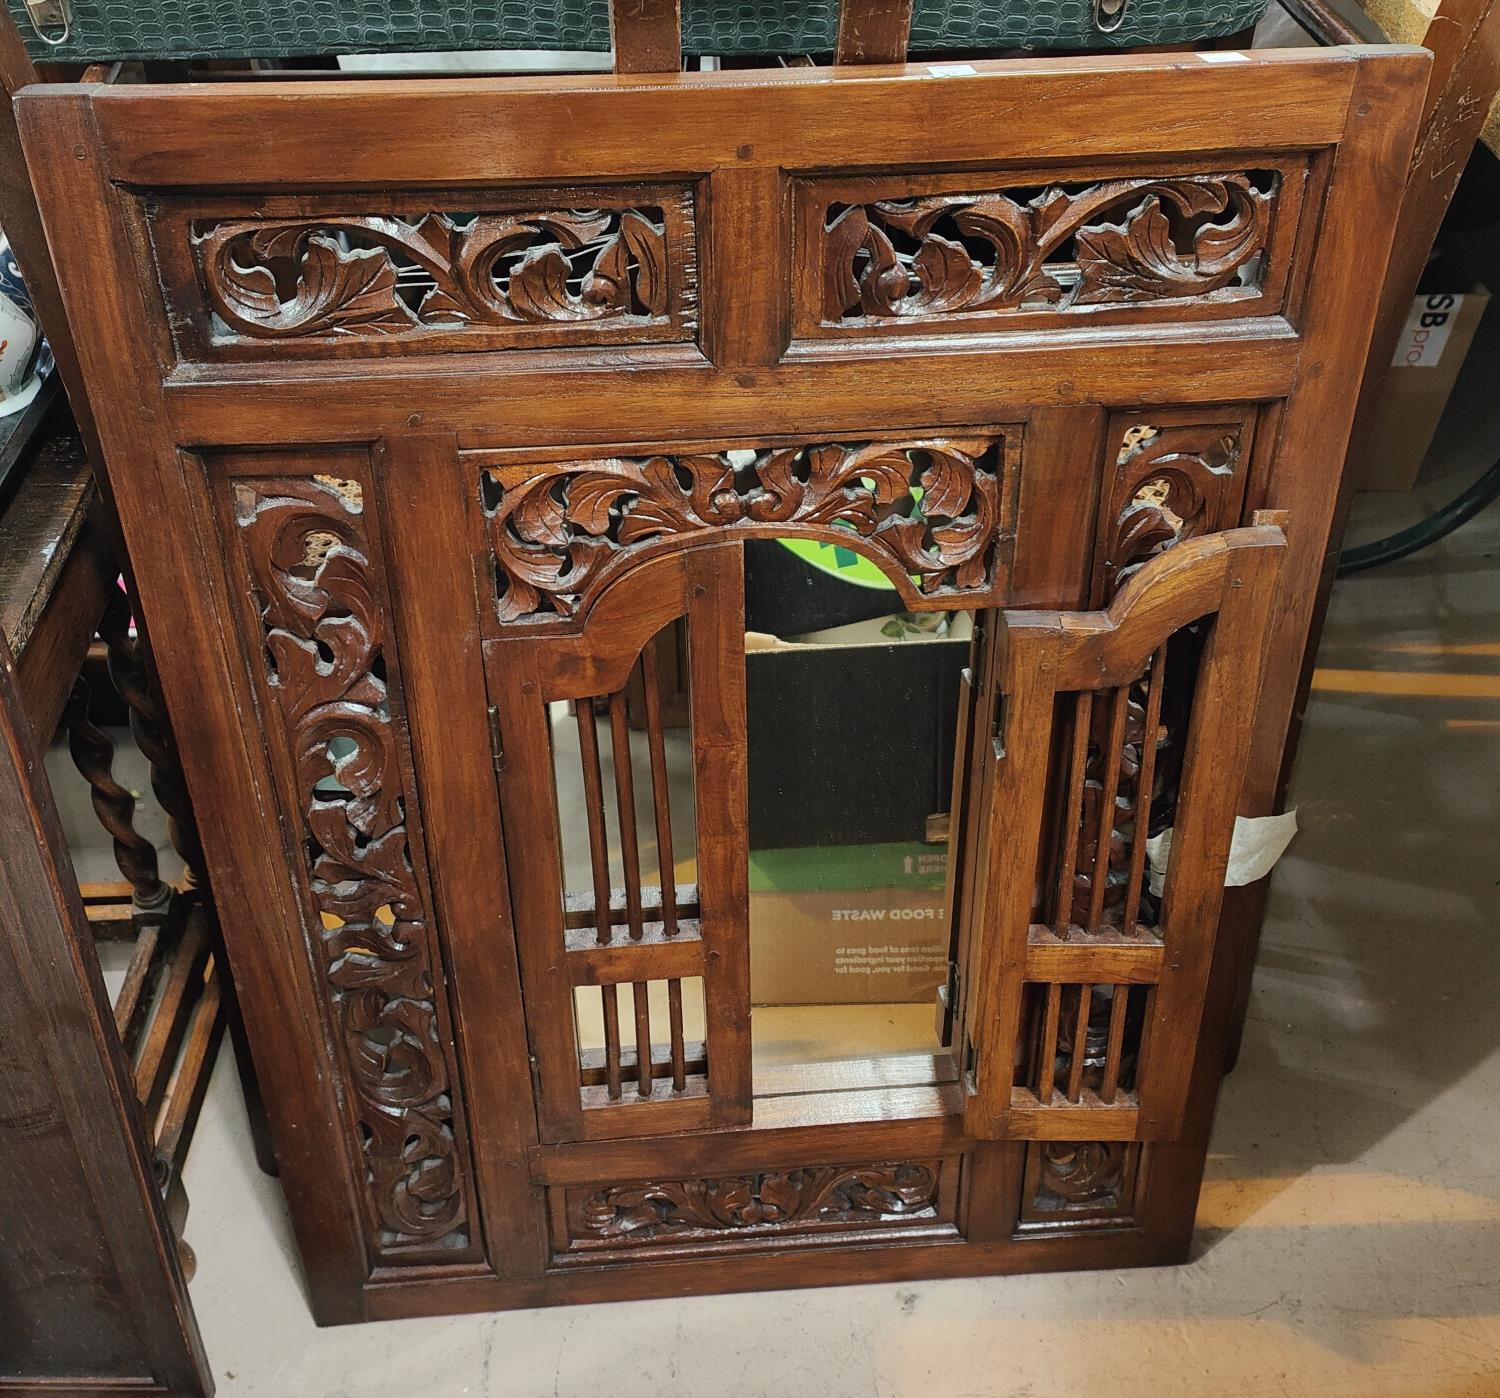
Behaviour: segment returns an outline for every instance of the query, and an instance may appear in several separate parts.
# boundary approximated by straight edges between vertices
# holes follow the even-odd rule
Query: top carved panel
[[[854,334],[954,332],[1009,328],[1082,316],[1098,321],[1197,319],[1277,313],[1284,300],[1306,168],[1274,160],[1263,168],[1081,177],[1065,170],[1048,179],[1023,174],[1001,182],[992,174],[807,180],[799,185],[796,332],[802,339]]]
[[[691,193],[687,187],[610,186],[503,192],[475,201],[429,199],[420,208],[378,209],[319,199],[262,199],[252,208],[195,202],[191,209],[165,201],[147,209],[175,336],[186,358],[304,355],[364,355],[441,350],[692,342],[697,332],[697,273]]]

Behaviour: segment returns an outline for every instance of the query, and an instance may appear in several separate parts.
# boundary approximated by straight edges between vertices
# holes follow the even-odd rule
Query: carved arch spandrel
[[[535,628],[561,635],[579,630],[590,608],[611,584],[648,559],[685,548],[755,538],[808,537],[848,547],[876,562],[912,611],[991,606],[1003,598],[1014,534],[1021,428],[987,426],[944,435],[916,434],[876,440],[684,445],[653,451],[569,453],[548,457],[474,451],[461,454],[473,466],[495,588],[487,620],[503,633]]]
[[[319,975],[354,1146],[363,1164],[369,1254],[384,1265],[457,1260],[477,1256],[478,1235],[459,1079],[445,999],[388,599],[385,593],[370,480],[362,453],[246,458],[215,463],[221,470],[221,520],[244,599],[245,650],[267,731],[284,827],[293,846],[289,867],[305,910],[305,934]]]

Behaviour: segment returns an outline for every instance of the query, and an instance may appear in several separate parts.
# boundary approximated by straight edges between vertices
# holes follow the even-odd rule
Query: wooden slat
[[[1135,785],[1135,817],[1125,902],[1121,922],[1121,932],[1130,937],[1137,934],[1150,824],[1161,708],[1168,648],[1164,644],[1152,657],[1139,765]]]
[[[583,696],[574,703],[581,759],[585,809],[594,896],[593,901],[597,939],[601,945],[610,941],[612,894],[605,823],[602,777],[593,698]]]
[[[1106,936],[1087,938],[1075,936],[1065,941],[1057,938],[1051,929],[1033,926],[1025,954],[1023,974],[1025,981],[1075,983],[1088,980],[1094,983],[1152,983],[1159,979],[1164,961],[1164,951],[1160,942],[1153,940],[1131,940]]]
[[[583,1086],[597,1086],[606,1082],[606,1060],[602,1049],[588,1048],[580,1052],[580,1076]],[[651,1073],[655,1079],[676,1078],[678,1066],[668,1045],[654,1044],[651,1048]],[[706,1068],[706,1058],[702,1041],[684,1043],[682,1070],[684,1078],[689,1074],[702,1075]],[[635,1047],[627,1045],[623,1048],[621,1066],[624,1071],[638,1075],[638,1064]],[[675,1090],[682,1091],[682,1086],[678,1085]]]
[[[574,703],[581,758],[585,807],[593,886],[596,938],[601,946],[610,942],[612,896],[604,815],[604,800],[594,701],[592,697],[581,697]],[[619,1099],[622,1092],[621,1059],[618,995],[615,983],[602,985],[600,992],[605,1042],[606,1090],[610,1100]]]
[[[166,965],[165,926],[158,922],[148,922],[139,929],[125,976],[114,1003],[114,1017],[116,1029],[128,1057],[133,1057],[139,1046],[139,1039],[151,1001],[157,979]]]
[[[1017,1089],[1008,1114],[1010,1138],[1029,1140],[1132,1140],[1138,1138],[1139,1114],[1127,1094],[1121,1094],[1115,1104],[1106,1104],[1086,1088],[1079,1102],[1070,1102],[1058,1092],[1046,1106],[1026,1089]]]
[[[835,64],[896,64],[905,61],[912,13],[912,0],[839,0]]]
[[[136,1093],[149,1115],[158,1109],[187,1028],[192,1009],[202,992],[204,967],[209,953],[208,939],[201,918],[189,918],[172,956],[167,976],[135,1064]]]
[[[1078,850],[1082,819],[1082,807],[1086,775],[1086,762],[1091,729],[1093,697],[1091,690],[1077,693],[1074,706],[1071,754],[1067,769],[1067,804],[1063,820],[1061,853],[1057,874],[1053,928],[1060,938],[1066,937],[1072,920],[1073,887],[1077,870]]]
[[[601,995],[604,1033],[605,1077],[608,1099],[617,1102],[622,1097],[622,1057],[617,986],[613,984],[606,984],[601,987]]]
[[[625,894],[626,916],[630,938],[640,941],[643,925],[638,831],[634,795],[634,776],[624,691],[618,690],[609,696],[609,713],[618,823]]]
[[[657,891],[666,936],[673,936],[677,929],[678,905],[670,804],[670,790],[661,705],[657,647],[654,639],[642,652],[641,666],[652,797],[660,880]]]
[[[605,947],[588,947],[569,950],[566,957],[567,976],[570,985],[611,985],[704,975],[705,955],[703,941],[680,937],[645,943],[622,942]]]
[[[680,0],[610,0],[609,12],[615,71],[621,74],[677,72],[681,67],[681,27]]]
[[[564,924],[567,929],[598,929],[599,921],[592,892],[570,892],[565,897]],[[697,883],[676,884],[674,905],[680,919],[697,919],[698,911]],[[648,885],[642,888],[642,913],[649,923],[658,919],[665,921],[660,888]],[[611,928],[625,925],[625,900],[624,889],[611,889],[608,922]]]
[[[202,991],[194,1007],[180,1056],[163,1104],[156,1132],[157,1155],[168,1161],[174,1173],[180,1176],[206,1092],[225,1025],[221,1004],[221,990],[217,964],[211,960],[205,974]]]
[[[1040,1097],[1048,1095],[1055,1076],[1061,988],[1060,984],[1054,983],[1047,986],[1045,1004],[1033,1090]]]
[[[1069,1100],[1076,1103],[1080,1098],[1083,1087],[1083,1077],[1087,1046],[1087,1037],[1092,997],[1092,985],[1082,983],[1079,988],[1079,999],[1072,1040],[1068,1080],[1067,1095]]]
[[[1114,1105],[1117,1096],[1121,1066],[1120,1060],[1123,1048],[1123,1037],[1131,989],[1126,985],[1115,985],[1111,1008],[1106,1053],[1106,1061],[1099,1094],[1104,1103]]]
[[[1116,806],[1122,762],[1129,690],[1128,685],[1121,685],[1114,691],[1107,735],[1099,753],[1102,781],[1102,788],[1096,833],[1096,849],[1091,877],[1088,931],[1096,933],[1102,928],[1104,901],[1108,887],[1113,837],[1117,815]]]

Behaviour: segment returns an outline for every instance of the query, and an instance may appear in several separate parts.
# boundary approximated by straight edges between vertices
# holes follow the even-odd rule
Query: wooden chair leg
[[[912,0],[840,0],[835,63],[840,64],[893,64],[905,62],[912,14]]]
[[[615,71],[619,73],[654,73],[678,71],[681,67],[681,21],[679,0],[610,0],[610,15],[612,42],[615,54]]]

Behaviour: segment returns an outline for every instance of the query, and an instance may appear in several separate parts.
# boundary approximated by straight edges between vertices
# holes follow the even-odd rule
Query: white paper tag
[[[1392,362],[1392,367],[1435,367],[1439,365],[1454,324],[1465,300],[1463,295],[1443,293],[1416,297],[1399,339]]]
[[[1198,52],[1195,56],[1206,63],[1215,64],[1248,62],[1249,58],[1247,54],[1237,51],[1211,51],[1209,52]]]
[[[973,65],[958,63],[956,64],[933,64],[927,65],[929,74],[935,77],[950,77],[976,75],[977,70]]]
[[[1251,884],[1266,876],[1284,853],[1297,831],[1296,809],[1278,815],[1252,818],[1236,817],[1224,882],[1224,887],[1235,887]],[[1162,894],[1171,851],[1173,826],[1147,841],[1148,881],[1151,892],[1158,897]]]

